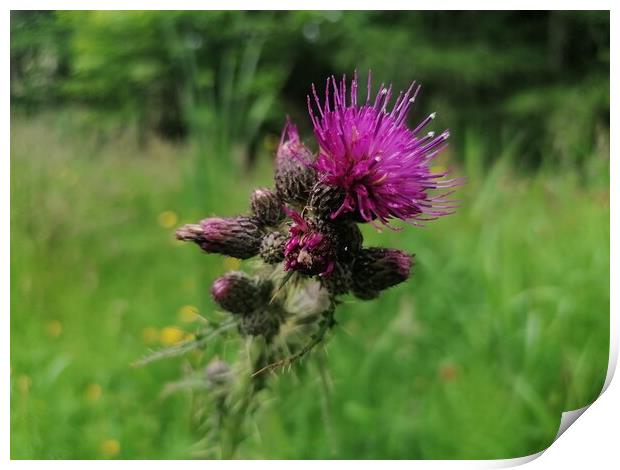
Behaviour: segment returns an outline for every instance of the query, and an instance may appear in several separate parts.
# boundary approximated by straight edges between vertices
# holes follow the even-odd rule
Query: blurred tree
[[[63,12],[13,12],[11,25],[12,97],[16,105],[40,106],[59,103],[83,103],[120,123],[135,122],[143,139],[150,130],[170,138],[184,137],[188,133],[207,132],[217,151],[224,151],[235,143],[250,143],[246,153],[251,156],[261,134],[280,132],[282,110],[307,127],[305,99],[310,83],[322,83],[328,75],[371,69],[377,81],[391,81],[397,88],[406,86],[413,78],[424,84],[424,97],[415,115],[437,108],[445,126],[464,131],[454,133],[454,143],[460,149],[467,134],[484,137],[486,158],[493,158],[505,145],[518,145],[527,164],[545,161],[550,153],[560,160],[585,158],[599,129],[609,129],[609,12],[480,12],[474,11],[372,12],[306,11],[284,12],[254,11],[161,12],[69,11]]]
[[[11,11],[11,35],[10,54],[11,80],[10,85],[11,103],[27,110],[35,110],[44,105],[56,102],[59,98],[59,84],[67,78],[69,64],[68,63],[66,33],[57,21],[53,13],[48,11]]]
[[[72,72],[64,87],[67,98],[94,106],[136,123],[140,136],[144,137],[148,130],[154,130],[167,137],[175,138],[185,136],[191,125],[192,114],[199,103],[209,101],[210,107],[205,109],[205,113],[217,114],[222,132],[231,132],[230,126],[238,128],[243,117],[256,120],[271,109],[245,109],[238,107],[253,99],[278,92],[286,62],[279,55],[277,61],[270,60],[262,51],[267,50],[274,52],[274,43],[279,35],[272,33],[274,22],[269,13],[219,12],[200,13],[190,12],[161,12],[153,11],[125,12],[72,11],[57,13],[57,21],[72,31],[71,40],[71,54]],[[208,120],[214,117],[203,113],[202,119]],[[257,67],[259,58],[264,59],[261,68]],[[228,120],[224,113],[232,114]]]

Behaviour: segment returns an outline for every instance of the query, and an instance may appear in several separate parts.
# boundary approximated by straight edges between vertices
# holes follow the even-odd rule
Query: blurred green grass
[[[264,394],[250,434],[238,451],[239,458],[507,458],[531,454],[548,446],[557,432],[561,411],[581,407],[597,398],[606,375],[609,340],[609,192],[608,153],[603,149],[593,151],[585,170],[546,168],[524,176],[513,169],[519,157],[508,150],[488,170],[476,159],[480,143],[471,138],[465,144],[463,173],[469,181],[459,192],[462,207],[457,214],[420,229],[378,233],[365,226],[366,243],[398,247],[417,253],[413,279],[370,303],[349,299],[336,314],[340,323],[324,352],[270,381],[274,393]],[[233,263],[224,257],[202,256],[195,247],[179,245],[172,237],[174,226],[204,217],[203,206],[222,214],[242,213],[252,186],[270,184],[269,161],[263,159],[257,172],[240,177],[223,168],[209,178],[211,201],[197,201],[192,170],[193,146],[164,144],[154,139],[144,150],[122,136],[103,144],[52,114],[29,119],[13,116],[11,139],[11,458],[191,458],[192,445],[202,437],[191,421],[191,396],[159,397],[165,382],[178,378],[186,360],[169,360],[138,370],[129,365],[148,350],[177,339],[175,327],[190,333],[186,305],[212,309],[207,296],[208,283]],[[315,370],[317,359],[328,362],[330,394],[326,394]]]

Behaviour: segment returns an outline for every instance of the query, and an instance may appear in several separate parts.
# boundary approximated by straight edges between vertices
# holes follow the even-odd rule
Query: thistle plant
[[[431,171],[430,163],[446,146],[448,130],[436,135],[425,130],[435,117],[434,112],[413,128],[406,126],[407,115],[421,88],[414,83],[390,105],[393,89],[382,85],[372,98],[370,73],[365,100],[358,104],[358,79],[354,76],[349,87],[345,76],[339,82],[333,77],[327,80],[323,102],[314,88],[307,100],[318,151],[314,152],[301,140],[296,127],[290,120],[286,122],[275,158],[274,189],[260,188],[251,193],[247,214],[225,217],[214,217],[180,227],[176,232],[177,239],[196,244],[203,252],[243,259],[256,258],[254,272],[230,271],[212,282],[211,294],[218,307],[227,313],[227,320],[197,333],[195,341],[156,354],[156,358],[179,354],[204,346],[217,335],[239,334],[245,340],[246,353],[239,354],[237,363],[228,365],[216,357],[207,367],[203,376],[189,382],[207,389],[212,399],[204,417],[210,424],[208,432],[217,434],[223,456],[232,456],[243,435],[241,428],[245,416],[252,412],[255,394],[266,387],[269,374],[296,363],[324,341],[337,324],[334,314],[344,295],[350,294],[363,301],[375,300],[382,292],[408,280],[414,263],[414,255],[394,248],[365,247],[359,224],[393,228],[393,220],[401,220],[415,226],[451,213],[455,207],[449,198],[459,181],[447,178],[447,173]]]

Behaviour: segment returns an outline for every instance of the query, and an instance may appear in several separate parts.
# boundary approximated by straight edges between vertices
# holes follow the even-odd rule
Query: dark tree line
[[[183,138],[204,128],[228,140],[256,142],[263,134],[280,132],[282,113],[288,113],[305,124],[305,97],[312,81],[321,87],[327,75],[358,72],[363,76],[370,67],[377,81],[390,81],[399,89],[415,79],[424,84],[418,115],[437,108],[445,125],[457,130],[455,139],[462,144],[467,135],[483,136],[489,159],[504,145],[515,142],[528,161],[536,163],[548,154],[585,156],[591,150],[596,132],[609,127],[609,12],[600,12],[198,12],[101,12],[95,11],[13,12],[11,18],[11,96],[13,108],[31,112],[56,106],[84,105],[120,123],[134,123],[143,135],[153,132],[168,138]]]

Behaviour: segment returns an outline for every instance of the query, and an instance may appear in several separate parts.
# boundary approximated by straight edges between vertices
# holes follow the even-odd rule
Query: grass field
[[[469,182],[460,192],[461,210],[422,229],[377,233],[365,226],[366,242],[415,251],[417,262],[413,279],[372,302],[347,301],[336,314],[340,323],[321,356],[327,363],[330,375],[328,394],[316,376],[314,360],[271,380],[271,391],[260,396],[263,402],[236,456],[243,458],[505,458],[531,454],[548,446],[556,433],[562,410],[578,408],[594,400],[601,389],[607,369],[609,328],[609,155],[605,147],[593,152],[583,172],[553,167],[523,176],[513,171],[516,155],[499,155],[494,165],[482,171],[474,141],[464,148],[465,165],[458,170]],[[173,359],[137,369],[129,365],[148,350],[173,343],[195,327],[190,308],[213,309],[207,295],[209,282],[235,261],[217,256],[201,256],[196,248],[173,241],[174,227],[204,217],[201,206],[224,215],[243,212],[251,187],[270,184],[266,160],[255,173],[238,178],[225,170],[212,179],[211,201],[197,201],[191,181],[193,147],[171,146],[154,141],[142,150],[123,138],[101,144],[88,133],[45,116],[32,119],[14,117],[11,132],[11,458],[193,458],[201,432],[192,424],[190,395],[160,396],[164,384],[179,377],[188,360]]]

